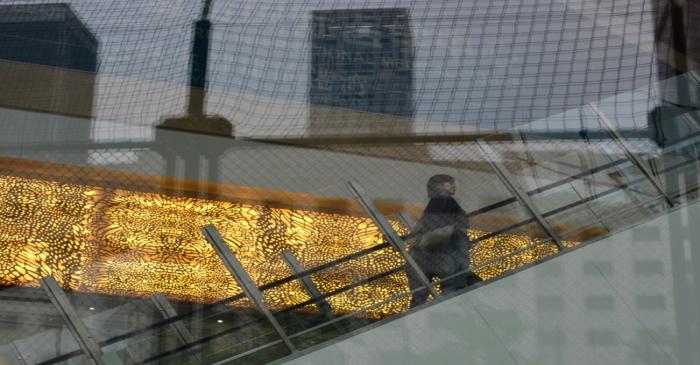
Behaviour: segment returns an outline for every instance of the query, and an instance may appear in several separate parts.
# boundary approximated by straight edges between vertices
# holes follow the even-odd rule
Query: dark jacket
[[[469,226],[469,221],[466,213],[455,199],[451,197],[437,197],[431,199],[424,210],[420,219],[409,236],[409,238],[414,238],[419,241],[422,235],[433,230],[449,225],[455,225],[456,229],[465,233]]]

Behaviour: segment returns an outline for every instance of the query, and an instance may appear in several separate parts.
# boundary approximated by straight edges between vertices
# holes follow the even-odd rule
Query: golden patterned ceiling
[[[239,293],[239,289],[200,232],[200,227],[209,224],[215,225],[256,283],[261,285],[292,274],[279,256],[283,250],[290,250],[305,267],[309,268],[381,243],[382,237],[369,218],[350,215],[157,194],[13,176],[0,176],[0,244],[0,285],[35,285],[36,279],[53,274],[63,286],[74,290],[128,296],[146,296],[161,292],[172,299],[202,302],[213,302]],[[313,280],[323,293],[402,265],[400,256],[387,248],[314,275]],[[406,291],[407,281],[404,273],[398,273],[330,298],[329,302],[336,312],[351,312]],[[500,256],[532,244],[539,239],[523,235],[501,235],[481,242],[472,249],[472,266],[480,265]],[[477,270],[477,274],[486,279],[554,253],[555,246],[544,244]],[[280,309],[309,299],[298,283],[293,282],[264,292],[268,306]],[[402,311],[408,307],[408,297],[374,309],[366,314],[376,318]],[[400,233],[406,233],[396,220],[392,224]],[[486,233],[474,230],[468,233],[473,237]]]

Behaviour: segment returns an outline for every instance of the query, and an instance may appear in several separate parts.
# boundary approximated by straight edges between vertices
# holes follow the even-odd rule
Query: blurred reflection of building
[[[700,24],[697,20],[700,15],[700,3],[694,0],[656,0],[654,5],[655,13],[657,64],[659,80],[666,80],[675,76],[676,81],[663,83],[659,91],[661,100],[659,105],[649,113],[649,124],[651,136],[659,146],[664,147],[689,136],[700,132],[700,112],[697,107],[700,96],[696,91],[700,66]],[[700,315],[700,278],[698,269],[700,260],[700,251],[692,245],[686,246],[690,231],[688,225],[674,223],[669,231],[671,242],[678,243],[671,246],[674,303],[676,319],[676,349],[678,356],[678,363],[686,364],[696,363],[700,356],[700,350],[697,345],[700,340],[700,333],[694,324]],[[698,174],[690,170],[668,175],[665,179],[665,184],[678,190],[697,184]],[[677,151],[685,158],[697,158],[698,152],[693,147]]]
[[[700,3],[688,0],[655,0],[655,33],[656,65],[659,82],[656,90],[658,101],[656,107],[649,112],[648,119],[650,138],[660,147],[664,148],[689,136],[700,132],[700,111],[697,106],[700,99],[697,86],[700,82],[699,76],[700,66],[700,25],[693,21],[700,13]],[[691,187],[697,180],[697,176],[686,174],[674,175],[667,184],[678,190],[679,180],[686,180],[684,184]],[[673,155],[694,158],[698,157],[698,151],[693,147],[674,150]]]
[[[693,70],[698,70],[700,62],[700,25],[692,20],[700,15],[700,4],[690,0],[655,0],[655,44],[657,60],[657,71],[659,80],[666,80]],[[682,76],[673,81],[665,82],[659,89],[661,104],[650,113],[649,122],[651,137],[658,145],[662,147],[700,129],[697,119],[690,112],[697,111],[693,105],[694,101],[698,100],[698,96],[691,92],[694,88],[689,84],[697,82]]]
[[[700,63],[700,24],[693,20],[700,16],[700,3],[692,0],[655,0],[656,30],[656,36],[659,73],[662,80],[697,68]]]
[[[0,124],[0,144],[21,140],[39,144],[50,143],[89,142],[91,126],[88,120],[92,116],[97,58],[98,41],[67,4],[37,4],[33,5],[0,5],[0,77],[3,81],[0,87],[0,116],[12,117],[20,110],[37,112],[32,119],[24,124],[21,131],[6,124]],[[64,121],[78,116],[81,120]]]
[[[386,133],[406,134],[412,130],[411,118],[413,114],[413,41],[409,21],[408,9],[360,9],[356,10],[333,10],[312,12],[312,62],[310,84],[310,112],[309,135],[335,136]]]
[[[18,5],[0,6],[0,57],[3,61],[0,71],[4,80],[0,94],[0,104],[12,108],[35,110],[69,115],[90,116],[92,107],[94,84],[94,74],[97,69],[97,54],[98,42],[67,4],[41,4],[39,5]],[[31,72],[18,72],[25,68],[25,64],[48,66],[44,68],[33,67]]]

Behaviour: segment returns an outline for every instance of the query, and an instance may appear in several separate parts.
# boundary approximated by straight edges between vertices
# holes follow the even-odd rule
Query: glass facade
[[[593,2],[577,0],[343,2],[294,0],[286,2],[161,1],[141,2],[72,0],[65,2],[11,0],[0,4],[0,253],[0,364],[159,363],[268,363],[408,313],[420,311],[451,296],[490,284],[690,204],[698,197],[698,148],[700,89],[699,29],[690,21],[699,8],[692,2],[636,0]],[[692,248],[678,248],[671,263],[641,258],[633,263],[633,275],[654,277],[673,265],[678,291],[699,291],[697,283],[679,268],[696,263]],[[448,246],[428,250],[428,208],[436,199],[449,197],[457,203]],[[532,302],[555,319],[569,307],[555,291],[531,287]],[[623,309],[603,293],[582,293],[582,306],[591,313],[616,313]],[[663,311],[672,305],[660,293],[649,292],[627,303],[642,311]],[[586,329],[587,341],[598,346],[614,342],[615,334],[603,325]],[[618,269],[597,261],[583,268],[583,277],[604,268],[610,276]],[[672,328],[695,340],[693,327],[680,325]],[[537,341],[562,337],[546,327]],[[544,282],[567,272],[558,273],[535,275]],[[419,296],[430,300],[416,308]]]

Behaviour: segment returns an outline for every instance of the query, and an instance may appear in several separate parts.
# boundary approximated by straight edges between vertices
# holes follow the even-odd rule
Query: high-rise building
[[[700,48],[697,44],[700,40],[700,24],[691,20],[700,16],[700,4],[690,0],[655,0],[655,6],[656,50],[659,63],[659,76],[663,79],[684,73],[700,65]]]
[[[0,115],[1,120],[12,120],[18,118],[25,120],[20,127],[7,123],[0,123],[0,144],[7,146],[25,145],[44,146],[68,143],[85,143],[91,140],[93,108],[96,79],[98,41],[95,37],[67,4],[32,4],[28,5],[0,5]],[[88,155],[85,151],[69,152],[76,163],[87,161]],[[39,158],[42,152],[38,151],[36,156],[27,151],[27,158]]]
[[[658,91],[661,102],[649,115],[648,121],[650,136],[659,146],[663,147],[694,133],[700,131],[700,124],[694,103],[699,97],[694,86],[695,81],[689,79],[685,76],[678,76],[694,70],[697,72],[700,67],[700,48],[697,43],[700,39],[700,24],[691,20],[700,15],[700,5],[693,1],[685,0],[655,0],[655,37],[656,63],[658,78],[661,83]],[[679,153],[688,153],[688,151],[679,151]]]
[[[46,112],[56,114],[84,117],[91,117],[97,62],[98,41],[67,4],[34,4],[30,5],[10,5],[0,6],[0,76],[3,80],[0,90],[0,107]]]
[[[371,133],[375,127],[382,129],[381,124],[397,127],[399,131],[411,129],[410,119],[413,115],[413,41],[409,21],[408,9],[359,9],[355,10],[340,10],[314,11],[312,18],[312,60],[310,84],[310,96],[311,110],[309,135],[337,135]]]

